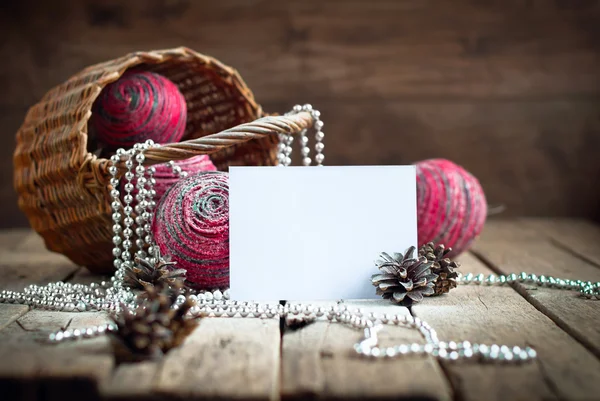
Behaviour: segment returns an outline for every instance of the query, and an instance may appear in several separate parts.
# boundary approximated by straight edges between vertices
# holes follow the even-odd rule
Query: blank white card
[[[231,167],[229,176],[230,202],[230,289],[232,299],[241,301],[366,299],[376,298],[375,289],[370,282],[371,275],[377,272],[374,261],[381,252],[401,252],[417,243],[416,190],[416,175],[414,166],[316,166],[312,167]]]

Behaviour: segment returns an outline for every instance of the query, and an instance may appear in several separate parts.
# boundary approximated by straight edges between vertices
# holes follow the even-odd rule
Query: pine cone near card
[[[117,332],[114,334],[119,341],[131,354],[140,358],[156,358],[161,356],[170,349],[181,344],[186,336],[198,325],[196,319],[185,318],[186,313],[196,304],[193,300],[186,296],[184,302],[177,305],[177,299],[182,293],[183,285],[182,281],[176,281],[172,287],[163,283],[147,288],[147,296],[134,312],[124,306],[121,314],[112,317],[118,328]]]
[[[386,253],[382,253],[376,263],[381,273],[372,275],[372,284],[377,287],[376,293],[384,298],[400,304],[409,305],[415,302],[420,302],[424,296],[429,296],[434,294],[434,288],[437,275],[433,274],[431,270],[433,263],[429,261],[423,256],[413,257],[416,247],[410,247],[404,254],[396,253],[390,255]]]
[[[174,284],[176,280],[185,280],[186,272],[184,269],[178,269],[172,268],[177,262],[171,262],[168,257],[163,257],[157,249],[154,257],[142,258],[136,258],[133,266],[126,268],[125,283],[133,288],[142,289],[165,283],[170,286]]]
[[[425,257],[428,261],[432,262],[432,272],[438,276],[434,287],[435,295],[439,295],[447,293],[452,289],[457,287],[458,281],[458,273],[454,271],[456,269],[461,265],[445,256],[453,250],[450,248],[446,248],[442,245],[435,246],[435,244],[431,242],[422,246],[419,250],[419,255]]]

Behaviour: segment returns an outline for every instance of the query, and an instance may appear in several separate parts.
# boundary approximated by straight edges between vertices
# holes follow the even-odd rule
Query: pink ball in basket
[[[228,173],[213,171],[200,173],[181,180],[168,189],[156,210],[152,226],[152,232],[157,245],[163,255],[170,255],[172,261],[177,262],[177,268],[185,269],[187,280],[193,285],[201,289],[225,288],[229,286],[229,200]]]
[[[128,71],[116,81],[106,86],[93,104],[90,125],[100,142],[110,149],[129,148],[138,143],[142,143],[149,139],[161,144],[179,142],[183,136],[185,131],[187,115],[187,107],[185,99],[175,84],[164,76],[155,73],[144,71]]]
[[[156,201],[159,202],[169,188],[181,179],[178,174],[174,172],[172,166],[161,164],[155,166],[155,172],[154,177],[156,182],[154,188],[156,192]],[[200,155],[181,161],[175,162],[175,166],[179,166],[182,172],[186,172],[188,176],[194,175],[201,172],[216,171],[217,169],[210,159],[208,155]]]
[[[168,189],[177,182],[181,180],[180,175],[174,171],[174,166],[184,172],[189,176],[202,172],[209,171],[216,171],[217,169],[210,159],[208,155],[198,155],[184,160],[175,162],[173,167],[167,164],[161,164],[155,165],[155,171],[154,176],[155,182],[154,186],[155,194],[154,199],[158,204]],[[124,186],[126,183],[123,178],[121,181],[121,194],[125,195]],[[136,187],[137,180],[134,178],[131,183]],[[131,193],[134,197],[137,193],[136,189]],[[137,203],[134,201],[134,205]]]
[[[453,249],[451,256],[455,256],[467,250],[482,230],[487,216],[487,204],[484,192],[478,180],[466,170],[450,161],[443,159],[430,159],[416,163],[417,179],[418,237],[419,246],[431,242],[442,244]]]

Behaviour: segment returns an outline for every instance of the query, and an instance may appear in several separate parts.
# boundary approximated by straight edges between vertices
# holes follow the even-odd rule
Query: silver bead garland
[[[110,282],[94,283],[87,285],[58,282],[43,286],[31,285],[25,288],[23,292],[0,291],[0,302],[23,304],[42,309],[71,312],[78,311],[101,311],[120,312],[122,304],[132,310],[137,306],[134,294],[124,283],[125,272],[132,262],[132,250],[137,248],[135,256],[142,257],[155,254],[150,224],[155,207],[155,167],[144,168],[144,151],[157,145],[150,140],[129,150],[120,149],[111,158],[112,165],[108,169],[110,176],[110,190],[113,226],[113,250],[115,273]],[[430,355],[443,360],[475,359],[481,361],[522,362],[536,358],[536,351],[529,347],[522,348],[503,345],[472,344],[467,341],[459,342],[441,342],[432,326],[418,318],[399,314],[366,314],[360,309],[350,310],[344,305],[335,305],[328,308],[302,304],[271,305],[248,302],[231,301],[228,290],[201,291],[189,296],[197,303],[189,312],[189,318],[218,317],[253,318],[273,318],[284,319],[288,322],[311,322],[317,320],[341,323],[364,331],[364,338],[354,346],[354,351],[359,355],[372,358],[388,358],[412,355]],[[474,275],[470,273],[460,277],[459,284],[501,285],[522,282],[570,290],[578,290],[583,297],[600,299],[600,283],[576,281],[525,273],[504,275]],[[379,346],[378,332],[386,325],[403,327],[419,330],[426,344],[415,343],[384,347]],[[58,331],[49,335],[48,340],[54,343],[83,338],[88,338],[116,331],[117,325],[110,323],[103,325]],[[313,129],[315,134],[314,161],[318,167],[324,162],[323,127],[319,112],[308,105],[296,105],[288,114],[310,112],[314,120]],[[278,161],[280,166],[289,166],[291,162],[293,135],[280,134]],[[299,136],[303,166],[308,166],[312,163],[307,133],[304,129]],[[123,158],[126,171],[122,178],[124,195],[121,201],[117,165]],[[188,174],[173,162],[167,163],[176,175],[184,178]],[[135,188],[135,208],[133,205]]]
[[[576,280],[563,279],[550,276],[531,274],[524,272],[518,274],[514,273],[504,275],[490,274],[486,276],[483,274],[474,275],[472,272],[460,277],[460,284],[467,284],[492,285],[499,285],[510,284],[516,282],[530,284],[552,288],[567,290],[575,290],[579,292],[582,297],[589,299],[595,298],[600,301],[600,282],[596,282]]]

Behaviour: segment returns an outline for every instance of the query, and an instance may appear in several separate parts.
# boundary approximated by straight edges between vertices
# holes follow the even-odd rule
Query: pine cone
[[[408,305],[422,300],[424,296],[429,296],[434,294],[434,285],[437,275],[433,274],[431,270],[432,262],[428,261],[426,257],[421,256],[416,259],[412,257],[416,247],[410,247],[404,254],[394,253],[392,257],[386,253],[382,253],[376,263],[381,273],[372,276],[372,284],[377,287],[376,293],[385,299],[389,299],[399,304]]]
[[[174,284],[176,280],[185,280],[186,272],[184,269],[175,269],[171,267],[177,262],[171,262],[168,257],[162,257],[157,246],[154,257],[140,258],[135,258],[135,265],[126,268],[125,283],[133,288],[142,289],[146,289],[162,283],[164,283],[170,286]]]
[[[121,314],[112,317],[118,328],[115,335],[131,354],[141,358],[156,358],[161,356],[170,349],[181,344],[186,336],[196,327],[197,323],[195,319],[184,318],[186,314],[196,303],[187,296],[182,304],[177,304],[177,299],[182,293],[183,283],[177,280],[172,287],[164,283],[147,288],[148,295],[134,312],[123,306]]]
[[[432,242],[428,242],[428,243],[420,247],[418,252],[419,256],[425,256],[429,261],[438,262],[446,257],[452,250],[452,248],[446,249],[444,245],[441,244],[437,246]]]
[[[426,257],[427,261],[432,262],[432,273],[436,274],[438,277],[435,282],[435,295],[439,295],[447,293],[452,289],[457,287],[458,272],[453,271],[461,266],[458,263],[446,257],[452,250],[452,248],[445,249],[444,245],[439,245],[436,247],[431,241],[419,249],[419,255]]]

